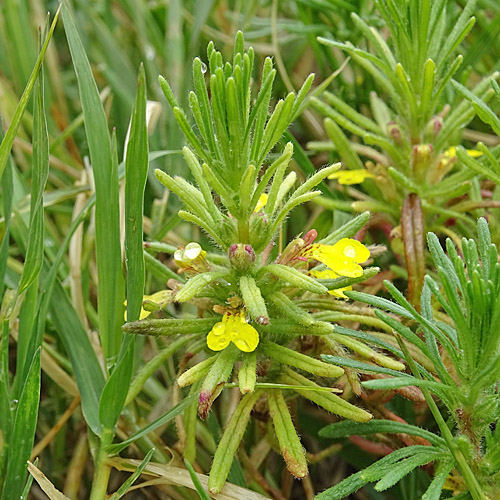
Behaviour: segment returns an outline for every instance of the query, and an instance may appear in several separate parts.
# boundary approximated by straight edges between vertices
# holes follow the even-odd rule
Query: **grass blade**
[[[62,14],[67,38],[77,78],[84,119],[86,133],[95,181],[96,203],[96,247],[99,283],[98,294],[99,332],[105,357],[110,361],[117,355],[120,348],[122,334],[120,327],[123,321],[122,310],[124,287],[121,264],[119,229],[118,177],[116,171],[110,167],[113,163],[109,133],[105,115],[91,68],[77,30],[67,1],[63,2]]]
[[[49,173],[49,143],[44,100],[44,82],[42,69],[37,80],[34,91],[33,147],[32,178],[30,201],[30,217],[26,255],[23,270],[17,292],[18,296],[27,291],[22,308],[23,321],[20,321],[18,340],[18,345],[16,374],[13,392],[15,398],[23,385],[30,362],[36,350],[40,347],[41,339],[36,332],[36,311],[38,296],[38,277],[43,264],[44,256],[44,219],[43,194]]]
[[[184,458],[184,462],[191,478],[194,486],[201,500],[210,500],[210,497],[206,491],[203,487],[194,469],[188,459]]]
[[[12,432],[10,439],[9,455],[6,474],[6,478],[3,489],[2,500],[19,500],[24,488],[27,470],[27,462],[30,457],[34,439],[38,413],[38,409],[40,394],[40,358],[41,352],[39,348],[32,361],[19,401],[15,415]]]
[[[118,500],[124,496],[132,485],[140,475],[149,462],[155,450],[153,447],[147,454],[135,471],[120,487],[108,500]]]
[[[144,191],[146,183],[148,168],[148,141],[146,117],[146,83],[144,69],[142,65],[139,71],[138,89],[132,119],[130,133],[125,164],[125,249],[127,268],[127,321],[133,321],[138,320],[142,304],[144,287],[144,277],[143,234],[142,224],[144,197]]]
[[[181,414],[185,409],[196,401],[198,397],[198,394],[191,394],[171,409],[166,413],[149,424],[126,440],[120,443],[110,445],[106,448],[106,452],[110,454],[117,454],[134,442],[138,439],[146,435],[150,432],[174,419],[176,416]]]
[[[98,413],[99,401],[104,385],[104,377],[101,367],[84,328],[66,293],[57,280],[52,293],[52,300],[50,306],[51,316],[56,330],[70,359],[82,400],[82,409],[86,422],[95,434],[100,435],[101,429]]]
[[[32,93],[38,73],[40,69],[46,52],[54,31],[58,19],[60,8],[59,8],[56,13],[46,38],[43,44],[25,89],[17,106],[12,121],[0,146],[0,177],[1,177],[5,168],[15,137],[23,115]]]

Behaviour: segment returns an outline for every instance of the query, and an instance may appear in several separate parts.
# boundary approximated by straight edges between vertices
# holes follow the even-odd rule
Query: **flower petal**
[[[238,329],[238,335],[233,337],[232,340],[238,349],[244,352],[250,352],[254,351],[257,347],[259,343],[259,335],[256,329],[247,323],[240,325]]]
[[[372,178],[375,176],[366,169],[357,169],[353,170],[348,170],[338,171],[328,176],[328,179],[338,179],[339,184],[345,185],[349,185],[361,183],[367,178]]]
[[[210,349],[214,351],[220,351],[226,348],[229,344],[231,339],[230,338],[226,331],[226,326],[225,322],[217,322],[207,336],[207,344]]]
[[[343,238],[336,243],[333,247],[334,250],[340,253],[347,259],[351,259],[358,263],[362,263],[366,261],[370,256],[370,251],[361,243],[357,240],[349,238]]]
[[[335,267],[335,271],[339,274],[343,276],[354,278],[359,277],[363,275],[363,271],[362,267],[353,260],[349,259],[339,259],[336,263]]]
[[[264,193],[260,195],[260,196],[256,206],[254,210],[254,213],[258,212],[266,205],[268,198],[268,194]]]

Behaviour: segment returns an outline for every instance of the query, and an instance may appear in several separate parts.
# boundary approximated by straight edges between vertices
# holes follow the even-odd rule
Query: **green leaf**
[[[241,276],[240,278],[239,285],[243,301],[251,317],[260,324],[265,324],[269,323],[269,318],[266,306],[261,294],[261,291],[252,277],[248,276]]]
[[[136,100],[133,110],[125,162],[125,251],[127,267],[127,317],[129,321],[139,319],[143,299],[145,274],[144,263],[142,219],[143,215],[144,193],[148,168],[148,141],[146,117],[146,85],[144,69],[141,65],[139,72]],[[126,400],[132,373],[135,338],[127,336],[122,344],[119,359],[102,392],[99,405],[99,420],[104,429],[114,429]]]
[[[366,211],[355,217],[330,234],[318,243],[332,245],[339,241],[343,238],[349,238],[354,236],[368,221],[370,217],[370,212]]]
[[[374,390],[387,389],[395,389],[410,386],[422,387],[427,388],[434,392],[445,391],[450,388],[440,383],[427,380],[423,380],[407,375],[396,378],[382,379],[378,379],[363,381],[362,385],[367,388]]]
[[[331,412],[357,422],[364,422],[368,421],[372,418],[371,414],[363,409],[351,404],[335,394],[316,390],[320,386],[307,378],[290,369],[285,368],[281,379],[284,383],[301,386],[304,388],[294,388],[295,392],[312,401]]]
[[[455,462],[446,462],[440,466],[438,470],[435,474],[433,479],[431,483],[422,497],[422,500],[440,500],[443,488],[444,485],[450,473],[455,466]]]
[[[185,302],[190,300],[203,290],[206,286],[215,281],[231,279],[231,274],[226,271],[214,271],[212,272],[207,272],[199,274],[193,277],[175,294],[174,299],[177,302]]]
[[[99,284],[98,295],[99,332],[104,354],[107,359],[112,359],[117,355],[120,348],[122,333],[120,327],[123,321],[122,310],[124,295],[119,229],[118,177],[116,169],[112,168],[113,162],[110,139],[106,119],[92,71],[70,10],[69,3],[65,0],[63,4],[62,14],[67,38],[75,71],[77,77],[86,133],[94,175],[96,200],[95,216],[96,230],[96,248]]]
[[[108,500],[118,500],[124,496],[132,485],[139,477],[149,462],[155,450],[154,448],[151,448],[140,464],[130,477],[126,480],[114,494],[110,496]]]
[[[0,146],[0,177],[2,177],[16,134],[25,110],[30,99],[33,89],[50,41],[52,37],[59,16],[60,8],[59,8],[56,13],[53,20],[46,38],[43,44],[23,93],[14,113],[14,115],[4,138]]]
[[[362,436],[380,433],[407,434],[419,437],[427,440],[432,444],[436,446],[444,446],[445,442],[443,438],[425,429],[405,423],[389,420],[372,420],[365,423],[359,423],[347,421],[343,421],[328,425],[319,431],[320,436],[334,439],[357,435]]]
[[[470,156],[463,147],[459,146],[456,150],[458,159],[466,166],[470,169],[477,174],[482,175],[486,178],[492,180],[495,184],[500,185],[500,172],[481,162]]]
[[[12,434],[8,436],[10,447],[4,486],[3,487],[2,500],[19,500],[23,491],[26,479],[27,467],[27,462],[30,457],[33,446],[34,439],[38,414],[38,408],[40,396],[40,364],[41,352],[38,348],[33,358],[18,403],[13,423]]]
[[[255,388],[257,375],[257,355],[256,351],[249,353],[245,353],[242,358],[241,366],[238,372],[238,379],[240,391],[243,394],[245,394],[253,392]]]
[[[315,500],[343,500],[349,497],[350,494],[355,492],[361,488],[369,482],[369,481],[362,477],[362,470],[360,472],[353,474],[349,477],[336,485],[335,486],[324,491],[315,497]]]
[[[173,420],[177,416],[179,415],[197,399],[198,394],[191,394],[163,415],[152,422],[134,434],[126,440],[116,444],[112,444],[106,447],[105,451],[109,454],[117,454],[134,442],[138,439],[148,434],[158,428]]]
[[[113,370],[106,383],[102,391],[99,403],[99,421],[103,428],[113,430],[120,415],[126,400],[131,378],[131,374],[134,358],[134,342],[135,336],[127,339],[129,341],[124,349],[124,353],[115,365]]]
[[[417,455],[424,456],[433,451],[433,448],[426,446],[409,446],[395,451],[359,472],[352,475],[348,478],[318,495],[314,500],[343,500],[369,482],[377,480],[384,475],[386,471],[390,471],[394,464],[400,460],[410,456]]]
[[[231,467],[235,453],[246,429],[250,417],[250,413],[254,405],[261,395],[261,391],[258,390],[253,393],[247,395],[242,398],[231,417],[217,448],[212,464],[208,485],[210,493],[215,494],[220,492],[225,483]]]
[[[261,342],[262,348],[267,355],[280,363],[294,367],[308,372],[318,376],[336,378],[342,376],[344,372],[344,370],[338,366],[320,361],[309,356],[267,340],[263,339]]]
[[[378,373],[395,376],[396,377],[402,377],[406,374],[387,368],[362,362],[355,360],[338,356],[328,355],[321,355],[322,359],[327,363],[331,363],[338,366],[344,366],[358,370],[361,372],[374,373]]]
[[[350,278],[344,276],[332,279],[319,279],[318,282],[325,286],[329,290],[334,290],[350,286],[354,284],[362,282],[376,275],[380,272],[380,268],[376,267],[372,267],[368,268],[363,268],[363,275],[355,278]]]
[[[361,292],[353,291],[348,291],[344,293],[350,298],[357,301],[361,302],[383,309],[387,310],[395,314],[397,314],[409,319],[413,316],[405,309],[399,305],[393,302],[386,299]]]
[[[33,141],[33,154],[32,183],[30,201],[30,220],[28,245],[22,274],[17,294],[20,294],[36,280],[41,269],[43,260],[43,238],[44,234],[43,219],[43,195],[49,171],[49,150],[47,125],[45,116],[43,71],[41,71],[35,87],[34,96]]]
[[[148,319],[127,323],[123,327],[124,332],[145,335],[164,335],[195,334],[202,335],[208,333],[214,325],[220,318],[213,317],[211,318],[183,319]]]
[[[425,455],[419,454],[400,461],[392,467],[390,471],[385,474],[381,480],[379,480],[375,486],[375,491],[384,491],[391,487],[397,483],[413,470],[418,467],[426,464],[436,459],[437,458],[430,455]]]
[[[100,397],[104,386],[104,376],[99,362],[91,344],[88,335],[62,286],[56,281],[53,291],[50,306],[51,316],[56,330],[70,359],[82,401],[82,409],[86,422],[95,434],[101,435],[101,427],[98,414]]]
[[[27,247],[23,270],[18,288],[18,296],[27,291],[22,306],[19,328],[16,373],[13,391],[14,397],[18,395],[29,367],[29,363],[35,352],[41,344],[42,337],[37,335],[36,322],[36,310],[38,295],[38,280],[44,257],[44,220],[43,195],[49,172],[49,143],[46,119],[45,114],[43,69],[36,82],[34,93],[33,143],[32,182],[30,200],[30,218]]]
[[[281,453],[285,460],[289,472],[296,478],[304,478],[308,473],[307,462],[303,448],[292,421],[291,416],[282,393],[282,391],[270,391],[267,396],[271,416],[280,448]]]
[[[210,500],[210,497],[206,491],[203,487],[194,469],[188,459],[184,457],[184,462],[188,470],[194,486],[199,496],[200,500]]]
[[[143,251],[143,232],[142,225],[144,198],[144,192],[148,170],[148,135],[146,119],[146,84],[144,68],[141,64],[138,80],[136,100],[132,114],[130,129],[130,136],[127,147],[125,163],[125,252],[127,267],[127,321],[133,321],[139,319],[143,298],[145,273]]]
[[[0,247],[0,304],[4,296],[5,277],[7,266],[7,261],[10,242],[10,231],[13,195],[12,164],[11,166],[10,159],[7,163],[1,178],[2,205],[4,221],[4,232],[2,241]],[[3,135],[3,129],[0,117],[0,139]]]
[[[277,264],[270,264],[260,269],[259,274],[263,274],[267,272],[289,283],[293,286],[307,290],[313,293],[320,294],[327,293],[328,289],[319,283],[314,279],[302,273],[296,269],[288,266]]]
[[[491,109],[488,105],[472,92],[462,85],[456,81],[452,80],[452,84],[455,89],[465,98],[470,101],[480,119],[487,124],[490,125],[494,132],[498,135],[500,135],[500,120],[498,117]]]

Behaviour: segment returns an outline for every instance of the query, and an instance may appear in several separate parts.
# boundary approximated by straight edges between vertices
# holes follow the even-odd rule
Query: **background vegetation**
[[[128,319],[137,319],[144,295],[166,289],[168,280],[179,278],[172,256],[177,248],[195,240],[210,254],[218,250],[204,231],[179,217],[181,202],[154,177],[155,168],[193,180],[181,151],[186,142],[158,82],[158,74],[166,77],[181,107],[189,110],[193,58],[200,57],[205,65],[209,41],[231,62],[238,29],[255,52],[253,84],[258,91],[265,59],[270,55],[277,70],[270,109],[290,91],[298,91],[310,73],[316,74],[308,99],[273,153],[281,153],[287,141],[295,145],[291,168],[297,175],[297,186],[322,166],[341,161],[347,169],[366,168],[374,177],[353,186],[326,179],[320,185],[321,195],[295,209],[281,225],[277,247],[314,228],[323,239],[368,209],[372,216],[358,236],[369,246],[380,273],[356,287],[358,302],[338,300],[324,320],[343,325],[345,332],[367,331],[383,341],[375,349],[365,337],[327,352],[345,358],[345,376],[334,383],[344,390],[343,397],[370,411],[376,418],[413,424],[444,438],[443,429],[450,428],[449,455],[437,455],[433,464],[415,459],[406,472],[382,488],[367,484],[382,479],[376,475],[344,493],[319,498],[420,499],[436,476],[444,483],[430,497],[493,498],[498,473],[495,429],[498,412],[496,379],[473,379],[474,370],[488,366],[498,349],[494,314],[498,292],[497,254],[491,243],[500,244],[500,198],[498,89],[500,6],[495,0],[462,1],[282,0],[222,1],[73,0],[51,27],[59,2],[36,0],[3,0],[0,6],[0,115],[5,138],[0,149],[1,199],[0,294],[3,298],[0,376],[0,490],[4,499],[35,498],[60,498],[32,466],[37,484],[25,483],[28,458],[69,498],[102,498],[105,490],[119,499],[146,466],[150,474],[136,481],[125,498],[191,499],[206,493],[190,479],[191,465],[184,462],[187,432],[196,437],[196,472],[208,475],[217,444],[241,396],[238,387],[224,389],[206,420],[185,422],[196,397],[174,383],[194,359],[202,361],[204,344],[187,337],[137,337],[134,344],[121,332],[127,297]],[[256,408],[229,474],[230,487],[219,498],[311,498],[394,451],[422,444],[417,438],[376,426],[371,431],[319,430],[340,419],[303,398],[287,401],[307,456],[310,475],[297,482],[285,468],[267,411]],[[378,382],[390,372],[367,370],[366,357],[390,354],[417,377],[409,356],[448,389],[408,380],[390,387]],[[413,332],[434,346],[446,345],[446,338],[425,331],[429,321],[439,325],[447,335],[462,334],[468,352],[492,352],[492,358],[456,359],[445,349],[422,355]],[[198,314],[194,305],[169,304],[156,316],[178,318]],[[373,306],[406,318],[402,332]],[[448,242],[451,265],[440,252],[446,236],[455,244],[457,261]],[[464,401],[456,396],[464,388],[476,388],[481,397]],[[471,478],[459,467],[461,458],[474,465]],[[474,474],[481,479],[480,492],[470,485]],[[393,296],[400,308],[382,301],[390,297],[385,279]],[[437,235],[430,238],[432,257],[424,239],[429,230]],[[488,219],[489,231],[476,223],[479,216]],[[310,349],[307,337],[299,344],[304,353]],[[460,275],[463,254],[469,271]],[[147,247],[142,269],[142,237]],[[455,280],[464,287],[454,295]],[[399,345],[394,330],[407,341]],[[142,464],[129,484],[124,481]]]

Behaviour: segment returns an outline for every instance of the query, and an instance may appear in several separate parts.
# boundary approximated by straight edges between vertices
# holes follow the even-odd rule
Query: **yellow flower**
[[[370,257],[370,252],[363,244],[356,240],[348,238],[343,238],[332,246],[323,244],[314,244],[307,248],[303,254],[304,256],[318,261],[324,264],[337,274],[342,276],[353,277],[361,277],[363,273],[362,267],[358,264],[365,262]]]
[[[321,271],[311,270],[310,275],[316,278],[321,279],[335,279],[340,276],[332,270],[325,270]],[[342,292],[352,290],[352,286],[348,286],[340,288],[329,290],[329,294],[339,298],[348,299],[348,297]]]
[[[203,250],[199,244],[195,242],[190,242],[184,247],[178,248],[174,253],[174,260],[178,267],[180,268],[178,272],[181,273],[185,271],[195,272],[196,273],[205,272],[209,270],[209,265],[205,258],[207,254],[207,252]]]
[[[170,302],[172,291],[170,290],[163,290],[152,294],[143,296],[143,307],[141,308],[139,320],[147,318],[154,310],[158,310],[160,309]],[[125,322],[127,319],[127,313],[125,310]],[[127,306],[127,301],[124,301],[124,305]]]
[[[228,312],[224,314],[222,321],[215,324],[207,337],[207,344],[210,349],[214,351],[220,351],[226,348],[232,340],[238,349],[245,352],[251,352],[255,350],[259,343],[259,335],[256,329],[247,323],[243,310],[238,313],[233,314]]]
[[[456,148],[457,147],[453,146],[449,148],[444,152],[444,156],[445,156],[452,159],[456,157]],[[482,156],[483,152],[476,150],[466,150],[467,153],[472,157],[477,157]]]
[[[201,246],[195,242],[189,242],[184,248],[180,248],[174,252],[174,259],[176,263],[179,267],[189,267],[193,260],[197,259],[199,257],[203,258],[206,256],[206,252],[202,250]]]
[[[365,169],[357,169],[355,170],[343,170],[335,172],[327,177],[330,179],[338,179],[339,184],[345,185],[349,185],[361,183],[367,178],[371,178],[376,177]]]
[[[254,210],[254,213],[258,212],[266,205],[268,198],[268,194],[264,193],[260,195],[260,196],[256,206]]]

